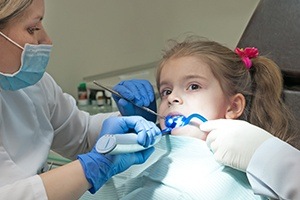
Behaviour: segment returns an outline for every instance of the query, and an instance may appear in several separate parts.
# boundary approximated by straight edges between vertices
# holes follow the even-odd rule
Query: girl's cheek
[[[159,122],[161,130],[165,129],[166,128],[165,125],[165,120],[163,119],[159,119]]]
[[[201,131],[198,127],[187,125],[186,126],[178,127],[179,128],[174,128],[171,132],[172,135],[181,136],[186,136],[195,138],[203,140],[205,140],[207,136],[207,134]]]

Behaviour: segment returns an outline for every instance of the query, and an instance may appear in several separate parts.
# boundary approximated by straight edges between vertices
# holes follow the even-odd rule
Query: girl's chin
[[[202,132],[199,128],[192,126],[186,125],[188,126],[186,126],[175,128],[171,131],[171,134],[177,136],[185,136],[192,137],[203,140],[206,140],[207,134],[207,133]]]

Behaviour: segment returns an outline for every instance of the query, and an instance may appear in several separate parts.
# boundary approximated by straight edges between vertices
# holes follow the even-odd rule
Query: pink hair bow
[[[252,58],[256,58],[259,54],[258,49],[254,47],[246,47],[245,49],[241,48],[237,48],[235,49],[235,53],[239,55],[246,66],[247,69],[250,69],[252,65],[251,57]]]

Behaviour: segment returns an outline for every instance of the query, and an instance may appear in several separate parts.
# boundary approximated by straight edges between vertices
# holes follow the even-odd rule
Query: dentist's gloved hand
[[[245,172],[254,153],[259,146],[265,141],[270,138],[274,136],[264,130],[245,121],[240,120],[222,119],[217,120],[211,120],[204,123],[199,126],[201,130],[209,133],[207,137],[206,142],[209,148],[213,151],[215,159],[220,163],[234,168]]]
[[[111,155],[105,155],[98,153],[94,147],[89,153],[79,155],[78,158],[82,166],[87,180],[93,186],[88,190],[93,194],[108,180],[113,176],[124,171],[134,164],[140,164],[145,162],[154,151],[153,147],[139,152],[127,154]],[[120,134],[128,132],[130,130],[134,130],[138,135],[138,143],[146,147],[154,142],[154,136],[162,133],[161,132],[160,129],[152,122],[147,121],[139,116],[133,116],[129,117],[113,117],[106,119],[103,123],[102,129],[100,133],[100,137],[108,133],[112,134],[116,133]]]
[[[99,138],[106,134],[118,134],[123,133],[134,132],[138,134],[138,143],[143,146],[146,147],[153,144],[155,141],[155,136],[160,135],[161,135],[161,130],[157,127],[155,123],[148,121],[142,117],[140,116],[129,116],[125,117],[111,117],[105,120],[103,124],[102,129],[100,133]]]
[[[152,87],[151,83],[147,80],[142,80],[135,79],[131,80],[128,80],[119,82],[113,89],[123,96],[123,97],[132,101],[138,105],[147,107],[152,110],[156,112],[157,109],[155,96],[153,87]],[[139,115],[150,121],[155,122],[157,117],[155,115],[148,112],[142,109],[123,99],[118,97],[115,95],[113,95],[113,99],[114,99],[117,105],[119,110],[123,116]]]

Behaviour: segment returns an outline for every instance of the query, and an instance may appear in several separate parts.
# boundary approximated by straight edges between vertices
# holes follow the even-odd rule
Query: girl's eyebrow
[[[168,85],[168,81],[163,81],[159,83],[159,88],[160,88],[165,85]]]
[[[192,75],[188,75],[184,77],[184,80],[193,79],[202,79],[206,81],[209,80],[207,78],[198,74],[190,74]]]
[[[206,77],[196,74],[192,74],[190,75],[185,76],[184,75],[183,80],[196,79],[201,79],[205,81],[209,81],[208,80]],[[165,85],[169,85],[168,84],[169,81],[161,81],[159,84],[160,88],[161,87]]]

